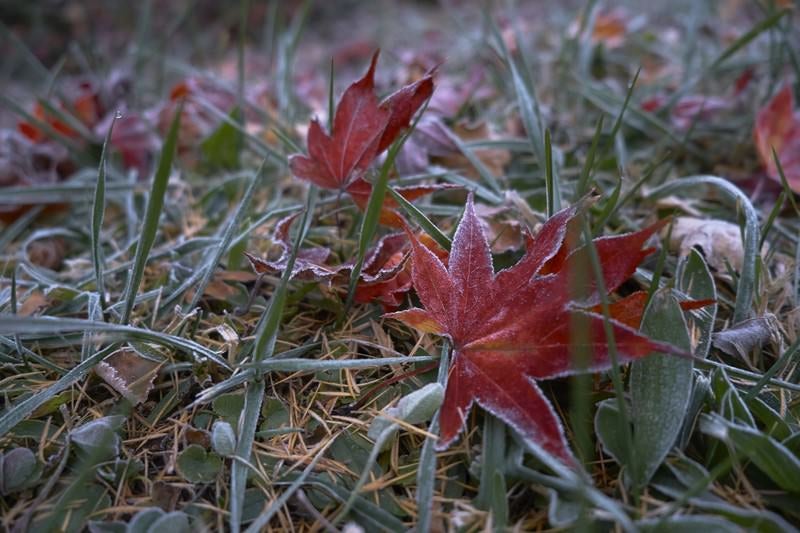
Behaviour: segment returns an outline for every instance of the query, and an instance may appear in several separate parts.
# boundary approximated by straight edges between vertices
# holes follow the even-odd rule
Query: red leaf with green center
[[[378,53],[376,52],[364,77],[350,85],[337,105],[331,135],[326,134],[316,119],[311,122],[307,140],[309,155],[297,154],[290,157],[290,169],[295,176],[327,189],[342,190],[361,177],[377,156],[389,147],[409,124],[412,117],[433,92],[432,74],[428,74],[416,82],[402,88],[379,103],[374,91],[374,76]]]
[[[576,287],[575,265],[590,265],[589,249],[583,247],[572,250],[567,238],[578,212],[578,205],[562,210],[547,221],[535,237],[528,237],[527,253],[511,268],[495,273],[487,241],[469,197],[464,215],[455,235],[447,267],[411,233],[413,266],[412,277],[414,287],[424,308],[415,308],[385,315],[398,319],[415,328],[449,337],[453,346],[453,354],[440,421],[440,438],[436,448],[445,449],[457,438],[463,427],[472,404],[476,403],[514,428],[525,440],[570,465],[575,464],[560,422],[551,405],[536,384],[536,380],[563,376],[576,372],[571,359],[571,349],[583,349],[592,356],[587,371],[607,370],[611,364],[604,328],[604,318],[590,309],[602,299],[590,275],[583,287]],[[595,239],[594,244],[602,267],[605,288],[611,293],[632,275],[638,265],[652,250],[643,248],[645,243],[664,223],[659,223],[638,232]],[[677,348],[648,339],[635,330],[613,319],[612,326],[620,363],[643,357],[654,351],[681,353]],[[583,315],[587,330],[580,338],[571,336],[571,318],[576,312]],[[574,294],[587,295],[579,301],[574,300]]]

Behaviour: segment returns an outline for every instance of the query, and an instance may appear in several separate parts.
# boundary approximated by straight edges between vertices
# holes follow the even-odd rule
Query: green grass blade
[[[259,325],[253,351],[253,360],[257,363],[272,357],[283,312],[289,283],[296,258],[310,226],[317,195],[317,188],[312,186],[308,192],[305,212],[284,272]],[[238,440],[236,450],[236,456],[246,462],[251,455],[258,419],[260,415],[264,392],[264,380],[260,370],[257,370],[253,381],[247,385],[245,395],[245,405],[239,421]],[[229,522],[232,533],[236,533],[240,531],[248,471],[246,465],[236,460],[231,469],[230,517]]]
[[[20,402],[13,405],[0,415],[0,437],[4,436],[20,422],[59,393],[72,385],[82,378],[92,370],[94,366],[111,354],[117,347],[111,346],[95,353],[90,357],[83,361],[57,380],[55,383]]]
[[[220,243],[205,263],[201,269],[203,273],[199,281],[195,286],[195,291],[191,301],[184,309],[184,312],[188,312],[196,307],[213,275],[217,265],[230,246],[235,232],[248,209],[250,203],[256,188],[260,182],[266,162],[264,160],[255,175],[250,181],[233,215],[224,229],[222,233]]]
[[[584,236],[589,254],[592,275],[595,281],[597,294],[599,295],[603,318],[603,326],[606,340],[609,359],[611,366],[610,370],[616,399],[616,405],[620,416],[619,429],[623,434],[623,440],[625,447],[625,456],[629,458],[631,468],[635,470],[636,466],[636,458],[634,454],[633,437],[631,430],[630,419],[626,402],[619,364],[619,360],[613,328],[611,322],[608,295],[605,286],[605,279],[602,271],[602,267],[589,224],[589,220],[584,220]]]
[[[554,171],[553,164],[551,138],[549,129],[545,129],[545,174],[546,204],[547,214],[548,218],[561,209],[561,195],[557,177]]]
[[[118,116],[115,114],[109,127],[102,149],[92,207],[91,240],[92,257],[95,275],[96,290],[99,296],[99,300],[101,308],[105,309],[106,305],[105,298],[105,291],[103,277],[104,264],[102,246],[100,240],[100,235],[102,227],[105,209],[106,172],[108,153],[109,148],[114,126]]]
[[[283,359],[273,358],[249,364],[241,365],[241,368],[250,368],[262,371],[289,372],[315,371],[374,368],[398,364],[432,362],[438,360],[438,356],[405,356],[401,357],[386,357],[370,359],[320,360],[297,358],[289,358]]]
[[[435,224],[423,213],[415,206],[390,187],[387,191],[403,210],[429,235],[444,249],[449,251],[452,245],[451,239],[441,232]]]
[[[711,71],[716,69],[724,62],[755,39],[764,32],[770,29],[774,26],[786,15],[791,11],[788,9],[784,9],[776,12],[770,16],[758,23],[740,37],[725,49],[714,61],[706,71]]]
[[[133,341],[138,340],[156,343],[165,347],[182,352],[200,362],[204,359],[208,359],[225,368],[230,368],[227,362],[215,352],[198,343],[182,337],[136,327],[82,319],[53,317],[49,316],[33,317],[21,317],[5,314],[0,314],[0,335],[17,334],[24,336],[56,336],[60,337],[64,334],[74,332],[84,333],[88,331],[105,334],[103,338],[98,340]],[[76,342],[80,343],[83,339],[79,337]]]
[[[496,45],[500,49],[500,54],[508,66],[511,72],[513,85],[516,93],[517,103],[524,128],[527,134],[532,152],[536,155],[539,165],[544,165],[546,158],[544,148],[544,128],[539,103],[533,88],[529,87],[513,56],[507,47],[498,27],[494,20],[490,19],[489,21]]]
[[[436,464],[435,439],[426,436],[420,455],[417,473],[417,492],[416,497],[418,514],[417,521],[417,531],[429,531],[432,518],[433,497],[436,478]],[[437,380],[442,386],[446,386],[449,364],[449,342],[445,339],[442,346]],[[438,432],[439,424],[439,409],[429,424],[428,432],[434,434]]]
[[[602,114],[597,123],[590,147],[583,165],[574,197],[574,201],[577,201],[585,195],[588,191],[598,147],[600,139],[602,135],[602,130],[604,118]]]
[[[183,104],[181,103],[177,109],[162,149],[157,168],[154,177],[143,224],[137,245],[133,267],[128,279],[124,297],[125,305],[122,313],[121,324],[129,324],[139,286],[141,282],[149,253],[155,241],[167,186],[176,150],[179,127]]]
[[[360,230],[356,259],[355,264],[351,272],[345,309],[349,309],[353,301],[357,284],[360,277],[364,261],[368,248],[376,233],[388,185],[389,174],[394,166],[395,160],[405,142],[414,130],[419,120],[427,108],[429,99],[424,105],[409,129],[405,132],[403,136],[392,145],[381,168],[377,179],[373,186]]]

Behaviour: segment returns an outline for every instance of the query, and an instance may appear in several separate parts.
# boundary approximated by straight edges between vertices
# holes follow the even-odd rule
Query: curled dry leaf
[[[282,219],[277,223],[270,240],[272,245],[263,259],[247,252],[245,254],[256,273],[263,274],[271,272],[282,271],[286,268],[293,246],[289,238],[289,230],[293,222],[301,213],[297,212]],[[297,254],[291,276],[293,278],[320,280],[329,278],[336,274],[338,269],[324,265],[330,254],[330,250],[320,247],[300,249]]]
[[[355,300],[360,303],[368,303],[374,301],[383,305],[385,310],[395,310],[402,302],[405,295],[411,288],[410,265],[407,261],[410,250],[410,243],[404,233],[395,233],[384,236],[366,253],[359,281],[356,287]],[[297,256],[291,278],[346,284],[349,274],[354,266],[352,261],[336,265],[326,264],[330,256],[330,250],[322,247],[300,249]],[[278,222],[271,238],[271,247],[264,258],[248,252],[244,252],[256,274],[282,272],[285,268],[293,246],[289,238],[289,228],[299,213],[284,218]],[[447,252],[443,250],[427,235],[420,235],[419,239],[443,261],[447,261]]]
[[[411,246],[405,234],[395,234],[383,238],[369,255],[365,263],[361,278],[356,288],[355,300],[360,303],[368,303],[374,301],[381,304],[386,312],[399,308],[412,286],[411,271],[411,263],[407,260],[411,251]],[[437,245],[433,239],[424,233],[417,235],[420,242],[439,258],[446,265],[449,254]]]
[[[449,337],[454,348],[440,419],[440,434],[437,449],[445,449],[457,438],[466,422],[472,404],[476,403],[514,428],[526,441],[569,465],[576,465],[556,412],[536,384],[536,380],[556,378],[576,372],[569,351],[582,341],[569,336],[572,314],[583,315],[587,328],[583,347],[591,357],[587,371],[601,371],[611,366],[602,317],[590,310],[601,298],[593,279],[575,291],[574,267],[589,264],[589,250],[585,247],[574,249],[574,239],[568,238],[579,211],[578,205],[560,211],[545,223],[535,237],[528,236],[526,253],[515,266],[495,273],[489,248],[470,195],[464,215],[456,231],[447,267],[409,231],[413,261],[412,282],[423,306],[385,315],[402,321],[418,330]],[[638,232],[595,239],[594,244],[602,266],[606,290],[613,291],[629,278],[652,249],[642,249],[646,241],[663,226],[663,221]],[[644,357],[652,352],[683,353],[675,347],[648,339],[632,328],[614,320],[612,324],[620,363]],[[574,294],[586,294],[580,301],[574,300]]]
[[[774,314],[768,313],[762,316],[746,320],[734,325],[727,329],[712,334],[713,345],[718,349],[731,356],[746,359],[754,349],[764,346],[769,342],[780,338],[780,329],[778,321]]]
[[[122,350],[112,355],[101,362],[95,367],[95,372],[115,390],[134,405],[145,401],[153,386],[154,379],[161,364],[141,356],[131,350]]]
[[[673,221],[671,230],[664,229],[665,235],[669,233],[669,246],[672,251],[677,251],[683,256],[688,255],[693,248],[698,249],[702,253],[710,267],[719,273],[727,273],[726,261],[736,272],[740,271],[743,263],[743,246],[740,228],[736,225],[725,221],[704,219],[692,217],[677,217]]]
[[[777,155],[789,186],[796,192],[800,192],[800,113],[796,112],[791,85],[787,83],[764,108],[758,112],[754,129],[755,144],[761,161],[766,168],[768,176],[774,180],[780,181],[780,175],[773,154],[773,149]]]
[[[28,296],[22,303],[18,310],[18,314],[21,316],[33,316],[50,305],[50,300],[44,293],[38,290],[36,290],[31,292]]]

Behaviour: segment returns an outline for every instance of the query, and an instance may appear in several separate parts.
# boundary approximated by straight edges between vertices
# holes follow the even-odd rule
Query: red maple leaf
[[[361,273],[361,277],[355,291],[355,301],[359,303],[369,303],[373,301],[380,303],[387,312],[397,309],[401,305],[406,294],[412,288],[411,263],[408,259],[410,252],[410,243],[406,235],[402,233],[396,233],[382,238],[374,249],[368,255]],[[449,254],[437,245],[433,239],[424,233],[417,236],[419,240],[446,264]]]
[[[773,156],[773,148],[777,155],[789,186],[796,192],[800,192],[800,113],[796,113],[794,107],[794,99],[790,84],[787,83],[764,108],[759,111],[754,129],[755,142],[759,156],[767,171],[767,175],[776,181],[780,181],[780,175]]]
[[[587,281],[582,291],[575,291],[574,265],[590,263],[587,247],[571,249],[569,235],[574,227],[579,205],[560,211],[548,220],[535,237],[528,236],[526,255],[511,268],[495,273],[488,245],[470,195],[463,218],[455,234],[447,267],[411,233],[413,266],[411,279],[424,309],[414,308],[386,315],[398,319],[415,328],[449,337],[453,346],[453,355],[440,417],[440,434],[437,449],[445,449],[459,436],[473,402],[504,421],[524,438],[567,464],[575,464],[560,423],[551,405],[536,384],[536,380],[553,378],[575,373],[569,350],[578,341],[569,334],[572,313],[583,313],[587,326],[584,348],[592,355],[587,371],[605,370],[611,365],[602,316],[590,309],[599,303],[601,297],[593,280]],[[641,247],[663,225],[662,221],[639,232],[595,239],[594,244],[602,266],[605,286],[610,293],[621,285],[652,250]],[[644,356],[654,351],[682,353],[674,347],[650,340],[630,327],[612,318],[612,325],[620,362],[627,362]],[[573,294],[586,294],[584,299],[575,302]]]
[[[379,103],[374,91],[374,74],[379,52],[374,52],[368,72],[359,80],[351,84],[342,96],[336,108],[332,133],[326,133],[317,119],[312,120],[308,131],[307,142],[309,155],[295,154],[289,158],[290,168],[295,176],[324,188],[342,191],[351,194],[359,207],[363,209],[373,186],[361,178],[377,156],[387,149],[408,126],[413,116],[432,94],[434,88],[432,72],[417,81],[400,89]],[[382,218],[384,222],[398,224],[397,220],[388,207]]]

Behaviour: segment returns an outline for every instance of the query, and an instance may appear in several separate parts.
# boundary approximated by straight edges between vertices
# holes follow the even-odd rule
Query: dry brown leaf
[[[734,325],[727,329],[713,334],[713,343],[716,348],[731,356],[738,356],[744,359],[756,348],[763,346],[771,340],[780,339],[780,327],[777,318],[771,312],[762,316],[746,320]]]
[[[664,236],[669,233],[669,246],[671,251],[679,251],[682,256],[688,255],[693,248],[698,250],[702,253],[710,267],[716,271],[723,274],[727,272],[726,261],[735,271],[741,271],[743,260],[743,249],[741,232],[739,226],[726,221],[691,217],[679,217],[673,220],[671,231],[667,227],[663,231]]]
[[[35,265],[55,271],[60,270],[67,251],[67,241],[62,237],[58,236],[36,240],[30,243],[27,247],[27,253],[29,261]]]
[[[124,350],[116,353],[97,365],[95,372],[113,388],[134,405],[144,401],[152,388],[160,363],[147,359],[130,350]]]
[[[37,290],[30,293],[18,310],[18,315],[25,316],[32,316],[42,309],[47,307],[50,302],[46,295],[40,291]]]

